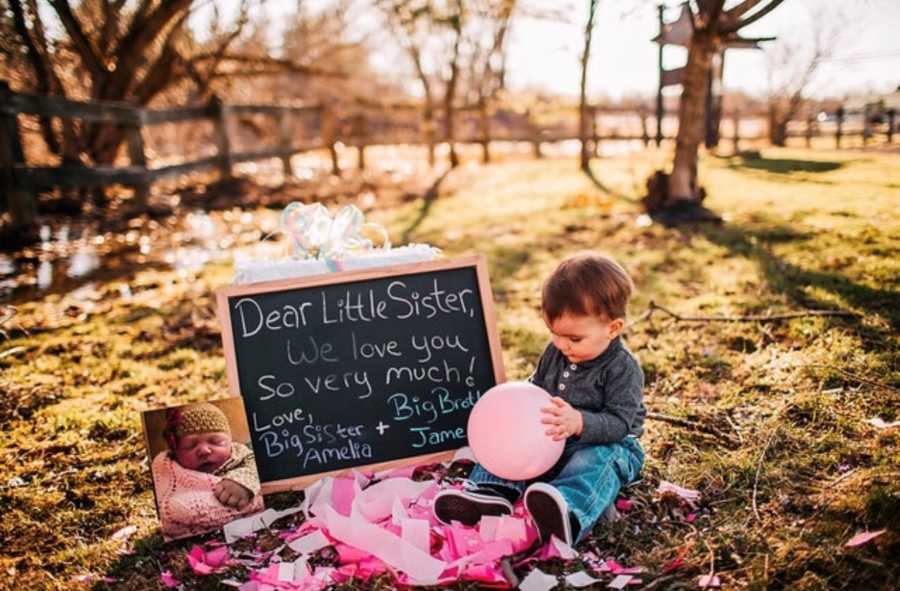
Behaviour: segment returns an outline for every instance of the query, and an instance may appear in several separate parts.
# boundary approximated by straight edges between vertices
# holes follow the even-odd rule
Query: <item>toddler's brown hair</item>
[[[628,302],[634,290],[634,285],[628,274],[620,264],[610,257],[593,252],[583,252],[564,259],[544,283],[542,290],[542,311],[549,321],[553,321],[565,314],[605,316],[609,320],[626,317]]]

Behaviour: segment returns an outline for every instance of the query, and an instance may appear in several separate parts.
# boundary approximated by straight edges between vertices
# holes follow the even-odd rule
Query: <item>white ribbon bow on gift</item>
[[[383,248],[388,249],[390,245],[387,232],[382,225],[365,222],[363,212],[354,205],[347,205],[341,208],[333,218],[321,203],[307,204],[292,202],[283,210],[281,221],[281,228],[288,237],[290,257],[296,258],[334,260],[354,251],[373,249],[373,242],[361,233],[367,227],[379,233],[382,238]]]

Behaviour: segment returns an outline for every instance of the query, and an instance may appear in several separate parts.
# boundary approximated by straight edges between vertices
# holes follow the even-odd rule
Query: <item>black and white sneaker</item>
[[[547,543],[553,535],[571,547],[574,541],[572,518],[567,503],[558,489],[546,483],[538,482],[529,486],[524,493],[524,504],[536,526],[542,543]]]
[[[475,487],[470,489],[449,489],[440,491],[434,498],[433,510],[436,517],[441,523],[449,525],[453,520],[468,526],[476,525],[484,515],[499,516],[511,514],[513,507],[511,502],[500,492],[485,487]]]

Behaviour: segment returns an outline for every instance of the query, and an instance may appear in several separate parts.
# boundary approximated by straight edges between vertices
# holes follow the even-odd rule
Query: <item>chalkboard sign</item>
[[[230,392],[243,396],[258,468],[265,492],[303,487],[322,475],[355,467],[378,469],[416,459],[444,458],[466,443],[466,424],[471,408],[484,391],[505,380],[486,266],[482,256],[463,258],[222,288],[217,293]]]

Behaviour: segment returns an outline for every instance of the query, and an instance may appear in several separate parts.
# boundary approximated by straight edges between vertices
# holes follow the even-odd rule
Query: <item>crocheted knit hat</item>
[[[178,440],[182,437],[189,434],[213,432],[223,432],[231,434],[230,426],[226,416],[220,409],[209,403],[198,403],[188,406],[167,410],[167,421],[164,436],[170,448],[174,450],[177,446]]]

